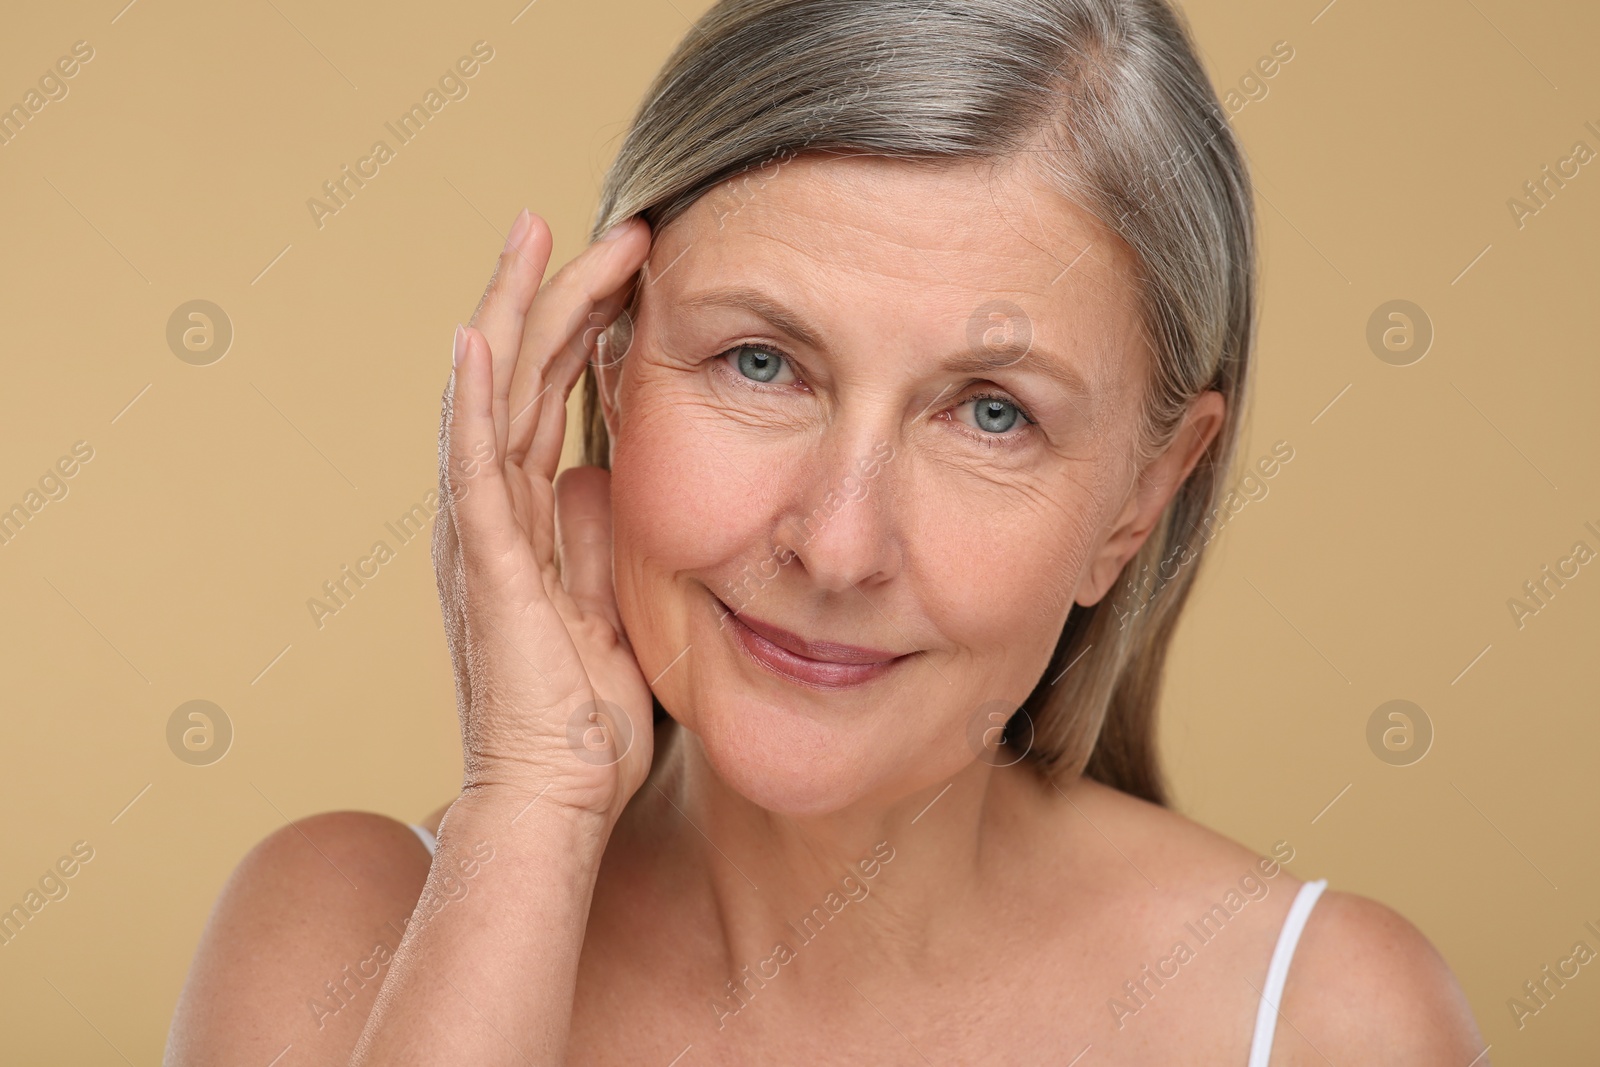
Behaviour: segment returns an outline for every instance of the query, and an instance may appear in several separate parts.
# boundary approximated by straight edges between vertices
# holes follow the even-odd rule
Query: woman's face
[[[890,160],[798,157],[715,189],[658,234],[645,275],[630,351],[602,380],[611,454],[617,607],[641,666],[664,707],[698,738],[710,763],[729,785],[767,809],[820,815],[864,799],[891,800],[949,777],[977,757],[972,738],[997,723],[995,708],[1019,705],[1041,678],[1073,602],[1096,603],[1135,550],[1186,469],[1172,471],[1157,492],[1132,492],[1135,417],[1149,362],[1137,324],[1131,260],[1124,247],[1018,166],[919,166]]]

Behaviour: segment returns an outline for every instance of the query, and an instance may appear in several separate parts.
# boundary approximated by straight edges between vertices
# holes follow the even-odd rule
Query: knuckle
[[[574,280],[579,274],[580,259],[573,259],[564,264],[553,273],[545,284],[547,288],[564,290],[572,285]]]

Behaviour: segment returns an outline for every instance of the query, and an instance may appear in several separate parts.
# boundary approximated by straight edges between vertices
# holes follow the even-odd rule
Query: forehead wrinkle
[[[709,263],[717,274],[725,274],[730,263],[739,278],[762,277],[761,264],[741,262],[741,256],[764,261],[763,252],[737,247],[743,241],[774,245],[801,260],[797,263],[778,262],[781,275],[814,302],[829,303],[826,292],[828,288],[849,289],[851,279],[870,285],[886,281],[907,292],[922,293],[938,283],[915,269],[895,269],[912,264],[909,256],[890,263],[876,261],[870,252],[851,247],[849,240],[841,240],[836,247],[810,239],[806,231],[818,225],[798,226],[766,221],[758,228],[745,228],[732,235],[732,240],[717,241]],[[876,241],[882,236],[852,223],[827,223],[836,233],[841,229],[863,234]],[[959,295],[963,289],[947,280],[943,283]],[[904,246],[910,252],[922,253],[909,244]]]
[[[773,240],[816,262],[842,265],[848,262],[859,273],[868,273],[914,285],[926,285],[927,279],[914,272],[896,268],[918,262],[927,265],[947,284],[951,284],[948,275],[928,259],[929,250],[908,237],[883,214],[878,217],[878,227],[852,217],[826,217],[800,207],[778,203],[773,205],[770,214],[791,216],[827,235],[827,240],[811,240],[805,248],[772,232],[786,229],[779,220],[758,218],[744,234],[759,239]],[[888,249],[897,249],[902,255],[891,257],[885,254]],[[967,255],[966,249],[954,249],[951,254]],[[862,238],[865,242],[852,242],[851,235]],[[891,262],[874,262],[875,255]],[[802,229],[791,224],[790,230]]]
[[[924,169],[904,161],[867,157],[801,158],[755,189],[732,216],[736,230],[756,237],[761,230],[800,232],[816,229],[823,239],[805,241],[766,235],[807,258],[835,263],[847,260],[876,275],[926,287],[928,279],[898,263],[893,270],[864,262],[871,254],[854,235],[880,247],[896,248],[914,256],[958,294],[1002,290],[1048,296],[1067,264],[1018,230],[996,198],[1009,187],[1015,201],[1026,198],[1042,233],[1053,230],[1040,216],[1037,199],[1042,178],[1026,159],[987,160]],[[1115,242],[1091,216],[1081,220],[1082,209],[1064,199],[1059,211],[1072,239],[1081,239],[1098,271],[1086,271],[1081,259],[1072,266],[1081,284],[1089,273],[1109,275],[1095,280],[1101,292],[1113,295],[1125,288]],[[890,176],[920,178],[922,201],[953,209],[960,218],[954,225],[924,226],[914,240],[892,220],[907,197],[872,180],[873,174],[886,168]],[[966,199],[948,185],[969,176],[986,187],[998,227],[1004,227],[1010,238],[996,242],[993,233],[972,225],[972,213],[960,211]],[[1040,270],[1017,270],[1028,258],[999,251],[1014,243],[1012,237],[1041,254]],[[845,186],[846,196],[807,197],[806,184]],[[923,210],[906,218],[914,230],[930,213]],[[708,210],[709,196],[693,206],[702,219]],[[1094,254],[1102,246],[1111,247],[1111,257]],[[993,284],[998,275],[1006,280],[1000,287]]]
[[[703,287],[691,284],[689,272],[681,272],[665,285],[671,291],[663,296],[672,308],[690,311],[716,307],[749,311],[813,349],[831,348],[825,334],[826,318],[810,320],[805,305],[829,304],[810,279],[767,278],[761,270],[739,272],[737,280],[726,276],[725,271],[711,267],[712,277]],[[1105,374],[1095,353],[1108,351],[1111,342],[1100,329],[1078,333],[1079,341],[1051,357],[1043,344],[1011,359],[998,352],[989,360],[955,357],[944,361],[946,369],[983,375],[1024,361],[1033,365],[1026,368],[1046,379],[1080,414],[1092,420],[1099,413],[1094,399],[1106,393]],[[760,233],[749,231],[742,235],[756,241],[768,241],[795,250],[810,260],[818,258],[800,248],[785,233]],[[899,279],[920,294],[928,290],[927,278],[913,277]],[[840,264],[835,267],[853,274],[886,277],[880,270],[863,270]],[[897,310],[915,316],[917,308],[909,301]],[[1076,362],[1064,354],[1074,349],[1087,354]],[[892,314],[892,308],[880,302],[879,315]],[[1083,334],[1093,335],[1086,350]]]
[[[995,250],[1005,245],[970,224],[970,213],[961,213],[962,197],[937,187],[931,192],[937,203],[963,215],[964,224],[932,227],[932,242],[927,232],[911,238],[894,220],[903,197],[875,195],[869,181],[842,180],[858,193],[854,197],[830,198],[814,207],[785,195],[796,190],[795,180],[804,182],[809,175],[788,176],[780,173],[734,216],[737,231],[756,237],[762,230],[790,231],[812,229],[836,239],[807,242],[807,247],[788,239],[781,242],[805,256],[836,262],[845,256],[859,262],[872,254],[851,241],[849,235],[859,236],[881,247],[898,248],[922,263],[953,289],[987,290],[985,285],[959,281],[963,274],[988,279],[999,273],[1009,275],[1017,293],[1037,290],[1041,296],[1048,290],[1045,276],[1024,280],[1018,273],[1019,257]],[[873,273],[924,286],[928,280],[902,268],[886,272],[881,264],[864,267]],[[882,209],[837,212],[837,205],[870,201]],[[841,180],[851,171],[836,168],[819,182]],[[1016,229],[997,212],[997,218],[1016,236]],[[982,257],[982,266],[973,264],[974,257]],[[1053,279],[1055,270],[1043,271]],[[915,226],[917,218],[908,219]]]
[[[980,303],[996,294],[1048,298],[1053,294],[1046,272],[1020,271],[1017,256],[993,250],[994,242],[979,238],[943,248],[931,248],[906,234],[884,217],[881,228],[859,224],[854,220],[820,220],[816,215],[783,207],[776,209],[805,221],[805,226],[784,225],[776,220],[763,220],[758,226],[742,229],[737,236],[773,243],[802,257],[820,276],[832,271],[846,271],[859,278],[880,278],[922,294],[936,288],[961,305]],[[830,230],[828,240],[817,240],[802,234],[804,230],[823,227]],[[877,247],[862,248],[846,234],[859,235]],[[887,247],[896,251],[885,255]]]
[[[1088,239],[1094,236],[1093,227],[1068,226],[1068,239],[1063,243],[1071,243],[1069,239],[1081,236],[1087,240],[1084,247],[1076,251],[1071,264],[1062,262],[1049,248],[1022,232],[1012,220],[1009,213],[998,197],[996,175],[991,172],[985,185],[996,216],[1021,240],[1034,248],[1062,269],[1063,274],[1097,243]],[[1014,187],[1019,188],[1026,199],[1028,208],[1039,233],[1048,236],[1055,236],[1050,225],[1046,223],[1040,212],[1036,182],[1016,179],[1017,170],[1006,174]],[[1053,274],[1051,285],[1062,276]],[[1029,175],[1033,173],[1031,169],[1020,172]]]
[[[900,312],[920,319],[931,295],[949,307],[980,303],[996,295],[1041,298],[1061,314],[1046,316],[1044,321],[1065,323],[1054,347],[1085,354],[1074,366],[1103,395],[1116,369],[1099,361],[1119,362],[1121,321],[1137,309],[1137,296],[1129,291],[1115,242],[1094,240],[1076,259],[1069,279],[1061,279],[1059,260],[1017,227],[1011,208],[1030,209],[1041,232],[1053,230],[1040,215],[1038,181],[1017,180],[1031,172],[979,168],[974,174],[982,181],[994,212],[990,229],[972,226],[971,213],[958,225],[920,225],[929,213],[911,217],[911,225],[930,231],[913,240],[889,221],[908,197],[880,187],[853,167],[835,165],[819,175],[815,162],[808,168],[788,168],[754,191],[733,216],[722,216],[716,231],[702,236],[694,231],[710,229],[708,199],[698,202],[684,218],[691,245],[703,242],[710,256],[665,284],[682,292],[694,270],[711,266],[715,275],[734,267],[744,282],[762,277],[740,259],[766,260],[771,254],[740,246],[746,242],[772,245],[786,253],[775,258],[780,271],[765,278],[774,294],[792,291],[791,306],[800,311],[796,298],[825,307],[840,303],[838,293],[850,293],[853,280],[890,284],[908,294]],[[816,183],[845,187],[858,196],[814,196],[805,185],[814,173]],[[959,208],[962,198],[934,181],[935,203]],[[1062,221],[1073,235],[1086,231],[1067,200]],[[876,310],[879,321],[902,301],[890,297]],[[1036,254],[1020,255],[994,251],[1020,245]],[[1062,390],[1081,412],[1081,402]],[[1005,239],[994,240],[997,229],[1004,229]]]

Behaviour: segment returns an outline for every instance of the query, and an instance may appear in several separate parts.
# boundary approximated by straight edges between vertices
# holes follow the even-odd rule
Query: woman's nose
[[[795,496],[796,504],[782,517],[774,537],[776,549],[789,551],[813,584],[832,593],[886,582],[899,572],[902,562],[902,544],[894,469],[894,449],[884,441],[820,452],[805,476],[805,484]]]

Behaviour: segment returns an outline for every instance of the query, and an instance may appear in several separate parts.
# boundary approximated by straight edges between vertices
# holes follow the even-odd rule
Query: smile
[[[736,645],[760,666],[787,679],[813,688],[838,689],[860,686],[884,676],[909,655],[845,644],[808,640],[790,632],[748,616],[740,617],[717,598],[717,603],[725,613],[721,623]]]

